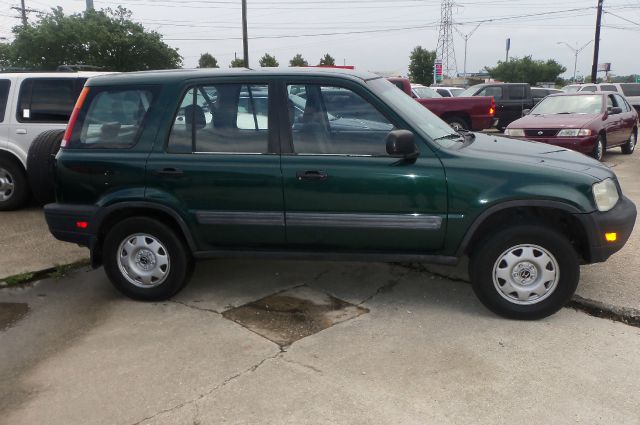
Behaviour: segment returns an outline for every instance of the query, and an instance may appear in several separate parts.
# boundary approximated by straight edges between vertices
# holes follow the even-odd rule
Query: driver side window
[[[350,89],[312,84],[306,85],[289,85],[287,89],[290,124],[294,152],[298,154],[322,154],[386,156],[386,136],[395,126],[369,102]]]

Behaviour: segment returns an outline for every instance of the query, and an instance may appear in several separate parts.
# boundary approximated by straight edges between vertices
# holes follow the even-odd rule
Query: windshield
[[[453,97],[459,97],[464,91],[464,89],[460,88],[450,88],[449,90]]]
[[[441,98],[442,96],[434,90],[428,87],[420,86],[413,86],[412,90],[418,98],[426,99],[427,98]]]
[[[410,125],[420,132],[423,137],[433,140],[443,147],[447,147],[459,142],[463,138],[451,128],[451,127],[419,103],[399,90],[391,83],[381,78],[366,82],[369,86],[380,98],[394,110],[398,112]],[[444,137],[450,137],[447,139],[441,139]]]
[[[477,93],[483,86],[481,85],[476,85],[470,87],[463,91],[459,94],[456,96],[463,97],[470,97]]]
[[[547,97],[540,102],[530,113],[534,115],[561,114],[596,114],[602,112],[602,97],[599,95],[573,95],[571,96],[555,96]]]

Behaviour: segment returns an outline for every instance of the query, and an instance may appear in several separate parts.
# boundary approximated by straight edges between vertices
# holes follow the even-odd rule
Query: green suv
[[[506,139],[492,135],[454,132],[449,126],[383,78],[368,73],[294,68],[277,70],[186,70],[127,73],[90,78],[78,99],[55,162],[57,203],[46,205],[45,212],[50,230],[56,238],[90,247],[93,266],[103,265],[114,286],[132,299],[161,300],[175,295],[188,282],[194,259],[240,256],[329,260],[418,261],[453,265],[467,254],[474,293],[489,309],[504,316],[523,319],[541,318],[559,310],[574,292],[579,280],[579,264],[602,262],[625,244],[635,223],[636,206],[623,195],[614,173],[599,162],[572,151],[543,144]]]

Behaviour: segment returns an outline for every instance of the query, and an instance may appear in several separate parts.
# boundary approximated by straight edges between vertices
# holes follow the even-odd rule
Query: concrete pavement
[[[27,287],[0,290],[0,303],[29,304],[29,313],[0,333],[0,424],[196,424],[243,423],[339,424],[416,423],[640,424],[640,329],[566,309],[538,323],[510,321],[493,316],[476,300],[468,284],[450,281],[405,267],[384,264],[291,262],[227,260],[200,263],[190,285],[173,301],[161,303],[135,303],[116,294],[101,271],[78,270],[63,280],[47,279]],[[221,315],[233,308],[283,290],[303,286],[367,308],[368,312],[302,339],[285,349]]]

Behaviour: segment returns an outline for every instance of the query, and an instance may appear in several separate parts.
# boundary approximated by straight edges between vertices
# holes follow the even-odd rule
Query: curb
[[[62,264],[32,272],[26,272],[1,278],[0,279],[0,289],[14,287],[31,283],[35,281],[47,278],[60,278],[67,274],[67,273],[90,265],[90,259],[83,259],[70,263]]]

